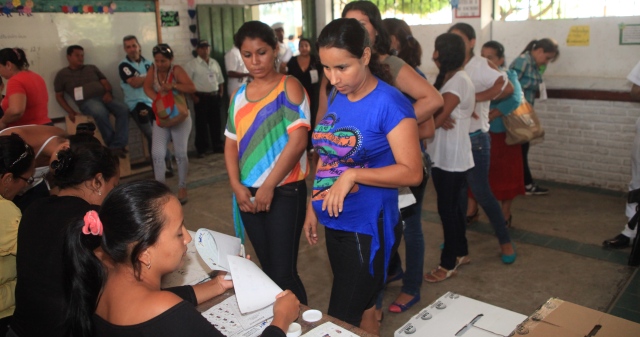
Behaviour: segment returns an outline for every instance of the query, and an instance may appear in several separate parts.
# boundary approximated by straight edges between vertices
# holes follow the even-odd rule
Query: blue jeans
[[[104,141],[108,148],[123,148],[128,145],[129,125],[129,111],[126,105],[121,102],[114,100],[108,103],[104,103],[101,97],[95,97],[79,102],[78,105],[82,114],[90,116],[94,119]],[[115,132],[111,124],[109,118],[109,113],[113,114],[115,118]]]
[[[506,226],[506,221],[502,212],[501,206],[494,196],[490,187],[488,178],[490,162],[490,135],[487,133],[481,133],[471,138],[472,152],[475,166],[466,172],[467,181],[475,199],[482,208],[489,219],[500,244],[505,244],[511,242]],[[466,213],[467,205],[467,198],[463,198],[464,202],[463,208]]]

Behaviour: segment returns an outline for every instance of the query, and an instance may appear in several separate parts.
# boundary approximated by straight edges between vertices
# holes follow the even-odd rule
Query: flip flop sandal
[[[424,280],[427,282],[431,283],[435,283],[443,281],[457,274],[457,273],[456,269],[448,270],[445,269],[440,266],[438,266],[438,267],[430,271],[430,273],[429,273],[424,276]],[[438,271],[442,271],[446,275],[442,276],[437,274]]]
[[[416,296],[410,301],[405,304],[399,304],[401,303],[394,302],[388,307],[389,312],[396,313],[402,313],[408,310],[409,309],[418,302],[420,301],[420,295]]]

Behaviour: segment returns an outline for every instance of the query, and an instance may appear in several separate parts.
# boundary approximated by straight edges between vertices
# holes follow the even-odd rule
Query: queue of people
[[[76,45],[67,48],[68,67],[59,71],[55,81],[56,99],[72,120],[78,113],[65,99],[70,96],[83,114],[93,116],[106,144],[87,134],[68,136],[42,116],[42,101],[31,96],[45,82],[30,70],[21,49],[0,49],[0,75],[8,79],[0,129],[0,206],[2,242],[2,287],[16,296],[0,302],[0,323],[10,326],[5,336],[31,336],[46,330],[48,336],[173,335],[223,336],[195,310],[195,306],[234,287],[222,274],[203,284],[161,290],[160,278],[178,268],[191,238],[184,225],[183,205],[187,202],[187,141],[193,124],[185,100],[190,96],[195,104],[197,153],[223,152],[233,198],[237,236],[247,235],[266,274],[285,291],[275,298],[273,321],[262,336],[284,336],[290,323],[298,317],[299,303],[307,304],[307,293],[296,268],[302,233],[311,246],[319,242],[318,225],[323,225],[333,278],[328,314],[377,335],[382,319],[381,293],[387,283],[402,279],[403,288],[387,311],[401,314],[420,301],[421,282],[444,282],[471,260],[465,233],[467,225],[477,218],[479,204],[494,227],[504,265],[514,263],[517,255],[508,233],[512,220],[510,204],[517,195],[545,193],[527,175],[526,148],[506,144],[501,116],[510,114],[525,98],[531,105],[541,82],[539,67],[559,57],[557,43],[550,39],[534,40],[511,65],[512,71],[505,71],[504,47],[494,40],[484,45],[480,56],[474,54],[475,32],[471,26],[459,22],[437,38],[432,59],[440,71],[433,85],[419,69],[422,50],[407,24],[397,19],[383,20],[376,5],[362,0],[345,5],[342,16],[323,28],[316,42],[319,55],[311,52],[311,40],[300,38],[299,55],[292,58],[283,48],[283,27],[255,21],[245,22],[234,35],[234,47],[225,57],[228,73],[229,115],[221,144],[219,110],[225,87],[219,64],[209,56],[210,44],[204,40],[198,41],[196,58],[184,67],[174,64],[174,50],[164,43],[152,48],[153,62],[143,58],[135,35],[122,39],[127,56],[118,67],[126,104],[113,100],[111,84],[97,67],[84,64],[84,49]],[[125,155],[130,114],[149,142],[155,180],[119,184],[118,157]],[[420,217],[427,181],[432,176],[444,237],[439,265],[424,274],[424,242]],[[171,157],[166,147],[173,141],[179,179],[177,196],[164,183]],[[405,271],[397,250],[404,235],[407,250]],[[306,176],[314,174],[311,198],[307,200]],[[40,193],[21,194],[37,184],[42,181]],[[116,117],[115,129],[109,122],[109,113]],[[19,208],[17,195],[25,201]],[[308,156],[311,148],[318,156]]]

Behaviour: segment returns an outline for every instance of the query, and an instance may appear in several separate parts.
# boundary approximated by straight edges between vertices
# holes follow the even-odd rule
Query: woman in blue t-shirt
[[[317,125],[312,138],[314,147],[319,156],[311,203],[308,208],[304,228],[307,239],[311,245],[318,243],[317,230],[318,221],[325,226],[327,249],[334,277],[328,314],[375,334],[380,326],[375,318],[375,298],[378,291],[382,288],[390,255],[396,238],[400,234],[397,187],[416,185],[422,181],[422,171],[417,124],[411,103],[397,90],[380,79],[389,77],[371,50],[367,33],[356,19],[339,19],[327,24],[318,38],[319,52],[325,75],[334,88],[330,94],[327,112]]]

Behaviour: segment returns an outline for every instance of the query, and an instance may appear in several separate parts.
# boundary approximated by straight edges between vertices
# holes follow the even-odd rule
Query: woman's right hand
[[[290,324],[298,318],[300,310],[300,303],[295,294],[294,294],[289,290],[285,290],[276,296],[276,300],[273,307],[274,318],[271,324],[278,327],[286,333]]]
[[[236,200],[241,211],[249,213],[256,213],[256,209],[255,205],[251,200],[252,195],[248,188],[243,185],[239,183],[232,187],[233,191],[236,197]]]
[[[312,206],[312,202],[310,200],[306,214],[303,229],[306,238],[310,245],[314,245],[318,242],[317,231],[317,216],[314,211]]]

